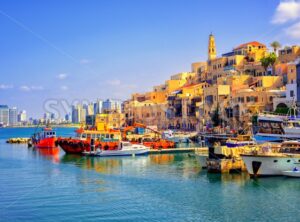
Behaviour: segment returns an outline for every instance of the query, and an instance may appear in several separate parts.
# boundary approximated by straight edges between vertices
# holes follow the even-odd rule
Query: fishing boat
[[[280,146],[272,144],[263,145],[260,151],[247,154],[240,154],[246,166],[248,173],[252,176],[258,177],[261,176],[277,176],[284,175],[284,171],[289,171],[300,164],[300,141],[284,141]]]
[[[91,152],[91,145],[95,145],[95,147],[100,149],[101,150],[114,150],[118,149],[118,145],[121,140],[121,134],[119,130],[114,130],[112,129],[100,131],[92,129],[90,129],[86,130],[81,128],[77,130],[76,131],[76,137],[74,138],[59,138],[57,139],[57,143],[66,153],[75,154],[81,154],[85,151],[89,152],[90,150]]]
[[[112,156],[129,156],[144,155],[148,154],[150,149],[147,147],[143,145],[139,144],[130,144],[132,143],[125,141],[123,141],[119,143],[118,149],[112,150],[102,150],[98,148],[94,151],[84,151],[83,153],[84,155],[93,156],[103,157]]]
[[[32,142],[27,145],[29,146],[33,146],[36,148],[53,148],[57,147],[56,142],[57,138],[56,137],[56,133],[52,128],[46,127],[48,128],[42,128],[44,129],[40,132],[33,134],[30,141]]]

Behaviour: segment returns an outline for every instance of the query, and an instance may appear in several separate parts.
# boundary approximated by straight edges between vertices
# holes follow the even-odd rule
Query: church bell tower
[[[213,34],[211,33],[209,36],[208,51],[208,60],[212,60],[216,58],[216,52],[215,39]]]

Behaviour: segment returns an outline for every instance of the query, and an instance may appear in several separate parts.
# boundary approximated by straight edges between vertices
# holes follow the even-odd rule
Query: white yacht
[[[119,143],[118,149],[112,150],[100,150],[99,148],[94,151],[87,152],[83,152],[84,155],[93,156],[105,157],[106,156],[128,156],[145,155],[149,153],[150,149],[147,147],[141,144],[132,144],[129,142],[123,141]]]
[[[284,175],[284,172],[293,170],[295,167],[300,166],[300,141],[285,141],[279,146],[263,145],[261,151],[250,154],[240,154],[246,166],[248,173],[252,176],[273,176]]]
[[[300,119],[295,117],[283,115],[260,114],[258,117],[257,121],[258,125],[258,132],[254,135],[254,139],[255,139],[257,143],[264,143],[270,141],[272,142],[281,141],[288,139],[300,139]]]

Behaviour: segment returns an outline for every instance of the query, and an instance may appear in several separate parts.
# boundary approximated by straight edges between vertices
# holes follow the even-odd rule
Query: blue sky
[[[299,1],[253,0],[210,1],[198,0],[94,0],[83,1],[62,0],[34,1],[0,0],[0,25],[1,29],[0,38],[1,63],[0,70],[0,104],[6,104],[27,110],[30,116],[40,117],[44,111],[44,103],[50,99],[59,100],[63,99],[71,103],[75,100],[90,100],[110,98],[124,99],[129,98],[131,93],[149,91],[153,85],[161,84],[172,75],[184,71],[190,71],[191,62],[206,61],[208,34],[215,33],[218,54],[229,51],[235,46],[248,41],[260,41],[268,45],[272,40],[277,40],[286,45],[298,43],[300,38],[300,5]]]

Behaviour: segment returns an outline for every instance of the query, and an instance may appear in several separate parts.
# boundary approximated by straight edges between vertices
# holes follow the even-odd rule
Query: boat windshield
[[[77,137],[82,139],[86,139],[88,138],[97,140],[102,141],[116,141],[120,140],[120,136],[119,134],[109,133],[79,133],[78,132]]]
[[[132,145],[128,142],[123,142],[122,145],[124,147]]]
[[[55,137],[56,135],[57,134],[53,131],[45,131],[44,134],[44,138]]]

